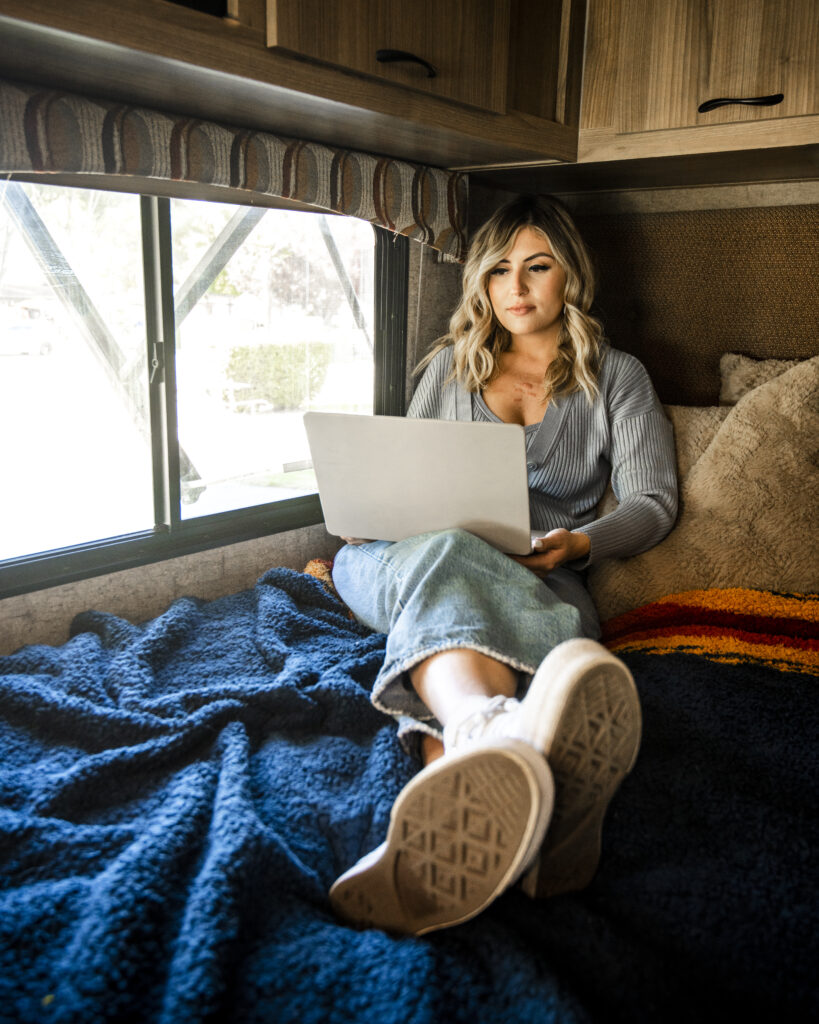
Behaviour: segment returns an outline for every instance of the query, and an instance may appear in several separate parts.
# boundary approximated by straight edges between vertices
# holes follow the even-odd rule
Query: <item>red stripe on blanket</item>
[[[712,660],[737,664],[760,664],[798,672],[815,672],[819,664],[819,602],[816,595],[781,594],[737,588],[694,591],[672,594],[603,623],[603,643],[620,654],[629,651],[661,655],[676,653],[692,654]]]
[[[716,625],[682,624],[641,630],[634,630],[626,634],[612,637],[604,637],[605,643],[618,644],[622,642],[634,642],[670,636],[682,636],[696,638],[732,637],[743,642],[764,645],[793,647],[804,650],[819,652],[819,639],[736,628]]]
[[[819,638],[819,622],[791,616],[759,616],[692,605],[678,605],[670,603],[648,605],[610,620],[603,625],[603,633],[606,641],[613,641],[637,630],[664,628],[666,624],[681,626],[695,626],[737,629],[760,634],[766,633],[799,638]]]

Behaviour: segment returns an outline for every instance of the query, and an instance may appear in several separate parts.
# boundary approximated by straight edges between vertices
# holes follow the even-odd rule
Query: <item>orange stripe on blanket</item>
[[[667,595],[657,600],[654,604],[696,605],[705,608],[761,616],[776,616],[802,618],[812,621],[819,621],[819,594],[786,594],[743,588],[715,588],[703,590],[694,590]]]
[[[609,644],[610,649],[619,653],[632,652],[659,654],[687,653],[703,656],[711,660],[736,664],[754,662],[782,670],[815,673],[819,670],[819,651],[794,647],[787,644],[765,644],[744,642],[732,636],[699,638],[691,634],[680,633],[639,640],[629,638],[620,642]]]

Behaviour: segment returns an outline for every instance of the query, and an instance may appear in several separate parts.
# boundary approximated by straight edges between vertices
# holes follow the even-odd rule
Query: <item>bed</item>
[[[601,869],[588,890],[536,902],[512,888],[480,916],[458,927],[417,939],[351,929],[334,918],[326,895],[332,880],[385,836],[391,803],[417,767],[399,748],[392,722],[371,708],[368,695],[383,653],[384,638],[359,626],[333,592],[328,563],[315,560],[301,572],[272,567],[252,589],[213,601],[181,598],[155,619],[138,625],[95,610],[78,615],[65,645],[24,647],[0,662],[0,1020],[31,1022],[460,1022],[697,1022],[738,1018],[814,1021],[819,1013],[818,779],[819,594],[817,588],[816,482],[819,358],[771,366],[731,360],[724,365],[725,406],[704,409],[672,407],[682,485],[682,510],[676,530],[653,552],[596,568],[589,582],[605,620],[604,640],[634,672],[644,709],[644,739],[638,763],[617,794],[607,816]]]

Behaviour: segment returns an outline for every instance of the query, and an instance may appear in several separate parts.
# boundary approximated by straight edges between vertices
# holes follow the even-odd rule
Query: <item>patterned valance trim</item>
[[[467,182],[465,175],[392,159],[210,122],[17,83],[0,82],[0,173],[73,173],[129,176],[218,186],[297,201],[314,207],[362,219],[423,242],[458,259],[465,257]]]

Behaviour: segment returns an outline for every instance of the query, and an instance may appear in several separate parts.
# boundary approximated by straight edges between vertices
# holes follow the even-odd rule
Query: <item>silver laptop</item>
[[[394,541],[430,531],[458,527],[474,533],[507,553],[526,554],[531,551],[528,492],[524,427],[517,425],[432,420],[398,417],[308,412],[303,416],[327,530],[337,536]]]

